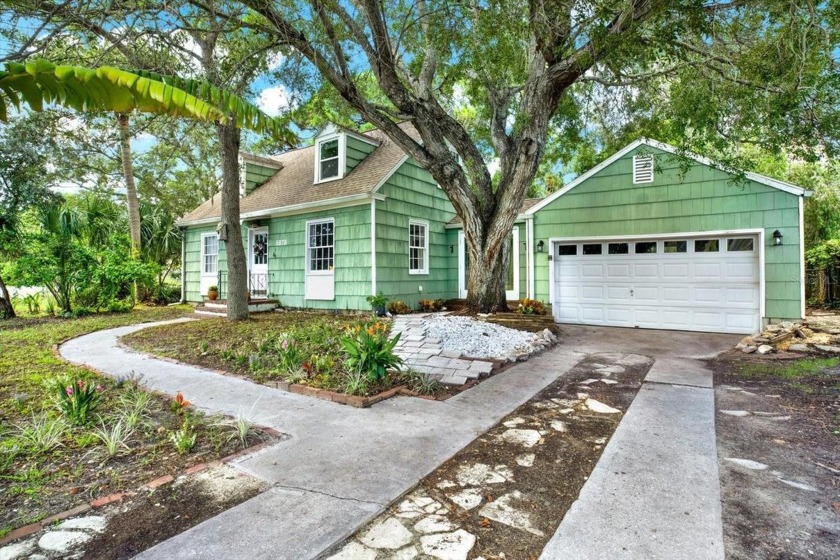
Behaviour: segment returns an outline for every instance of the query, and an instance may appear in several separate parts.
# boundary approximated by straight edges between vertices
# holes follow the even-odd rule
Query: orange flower
[[[375,330],[373,327],[369,327],[367,330],[368,335],[372,336],[375,334]]]
[[[175,402],[179,407],[184,408],[188,407],[191,403],[183,397],[182,393],[180,391],[176,393]]]

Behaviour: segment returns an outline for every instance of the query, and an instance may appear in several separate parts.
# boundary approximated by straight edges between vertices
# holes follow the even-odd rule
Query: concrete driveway
[[[271,483],[270,490],[141,554],[143,559],[193,558],[314,559],[374,517],[436,467],[572,367],[588,353],[618,352],[648,355],[657,359],[647,381],[611,440],[584,490],[547,548],[544,558],[601,558],[616,551],[627,558],[681,558],[664,553],[702,543],[716,558],[721,530],[712,396],[710,378],[694,358],[713,355],[732,346],[739,337],[678,332],[567,326],[557,349],[518,365],[445,402],[399,397],[362,410],[292,394],[188,365],[161,360],[120,347],[118,337],[152,325],[146,324],[97,332],[66,342],[59,351],[66,360],[89,366],[110,375],[142,374],[145,386],[173,395],[179,390],[202,410],[232,414],[245,413],[251,420],[281,430],[292,437],[239,461],[237,466]],[[676,518],[671,510],[659,511],[673,500],[697,502],[697,514]],[[650,539],[664,541],[666,546],[651,544]]]

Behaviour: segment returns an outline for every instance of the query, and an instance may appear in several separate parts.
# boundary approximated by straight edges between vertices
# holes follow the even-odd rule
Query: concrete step
[[[206,301],[200,306],[195,308],[195,313],[204,315],[219,316],[224,316],[227,311],[227,302],[224,300],[216,300],[214,301]],[[263,299],[251,299],[248,306],[249,312],[254,313],[274,311],[279,305],[279,301],[275,299],[261,298]]]

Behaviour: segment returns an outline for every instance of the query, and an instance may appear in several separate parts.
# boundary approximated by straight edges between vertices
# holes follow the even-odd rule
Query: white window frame
[[[409,274],[414,275],[425,275],[429,274],[429,222],[424,220],[410,219],[408,223],[408,262]],[[424,247],[412,247],[411,242],[411,226],[420,226],[424,228]],[[421,269],[411,269],[411,252],[412,248],[417,249],[423,249],[424,253],[424,257],[423,261],[424,267]]]
[[[335,251],[336,231],[334,218],[328,218],[324,219],[312,220],[306,222],[305,234],[306,238],[305,247],[306,274],[314,276],[323,275],[333,275],[335,267],[335,259],[336,255]],[[312,270],[311,265],[310,250],[313,248],[310,243],[311,241],[310,229],[313,225],[332,223],[333,226],[332,231],[333,238],[331,247],[332,249],[332,267],[327,270]],[[323,248],[328,246],[324,245],[317,248]]]
[[[641,155],[634,155],[632,158],[632,168],[633,184],[644,184],[653,183],[655,178],[655,159],[653,154],[645,154]],[[650,167],[649,170],[649,177],[641,177],[637,166],[645,161],[649,162]]]
[[[220,252],[219,237],[217,233],[205,233],[201,235],[201,275],[203,276],[218,275],[219,269],[219,254]],[[208,256],[206,252],[206,239],[212,237],[216,239],[215,268],[211,273],[206,270],[206,257]]]
[[[315,145],[314,164],[314,170],[315,184],[329,182],[343,178],[346,165],[346,142],[344,134],[331,134],[317,140]],[[321,177],[321,147],[323,143],[338,140],[338,175],[334,177],[324,178]]]

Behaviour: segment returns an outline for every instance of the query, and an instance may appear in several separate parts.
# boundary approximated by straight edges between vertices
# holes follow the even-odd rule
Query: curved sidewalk
[[[59,351],[70,362],[86,365],[112,376],[139,374],[145,387],[173,395],[179,391],[198,408],[211,413],[244,414],[251,420],[289,434],[291,438],[236,461],[236,466],[272,484],[268,491],[146,551],[138,557],[145,559],[305,559],[314,558],[353,532],[452,455],[580,361],[584,355],[561,348],[538,356],[443,402],[404,397],[386,400],[369,409],[359,409],[289,393],[193,366],[162,360],[123,348],[117,343],[120,336],[168,321],[99,331],[66,342]]]

